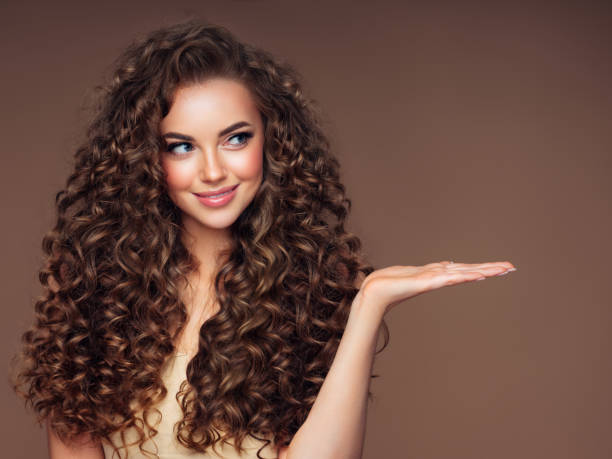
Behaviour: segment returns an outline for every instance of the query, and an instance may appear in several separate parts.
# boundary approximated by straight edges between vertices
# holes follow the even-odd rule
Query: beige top
[[[221,444],[216,447],[216,452],[211,449],[205,454],[188,449],[179,443],[173,431],[175,423],[182,419],[182,411],[176,399],[176,394],[179,390],[181,384],[186,378],[186,370],[189,360],[186,354],[177,353],[167,363],[162,373],[162,378],[168,391],[167,395],[156,407],[162,415],[157,421],[158,434],[145,442],[143,446],[147,451],[156,451],[160,459],[179,459],[183,458],[200,459],[257,459],[257,451],[265,444],[247,435],[241,447],[245,450],[242,455],[238,454],[233,444]],[[120,447],[121,459],[141,459],[153,457],[144,455],[139,449],[137,445],[128,446],[128,453],[126,457],[126,450]],[[262,450],[261,456],[266,459],[277,459],[272,443]],[[103,443],[105,458],[109,459],[118,457],[110,445]],[[125,435],[127,444],[134,442],[138,437],[135,431],[127,431]],[[116,433],[110,437],[116,445],[121,445],[120,434]]]

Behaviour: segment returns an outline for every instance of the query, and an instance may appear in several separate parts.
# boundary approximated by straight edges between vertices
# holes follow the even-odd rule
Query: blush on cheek
[[[166,181],[170,190],[181,190],[188,189],[192,183],[195,177],[196,171],[185,162],[175,162],[170,160],[162,161],[162,166],[166,174]]]
[[[247,154],[236,159],[231,166],[233,171],[241,180],[251,180],[262,174],[263,170],[263,154],[261,149],[254,149]]]

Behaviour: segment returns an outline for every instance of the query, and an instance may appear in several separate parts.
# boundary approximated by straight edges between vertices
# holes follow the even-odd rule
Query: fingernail
[[[513,268],[508,269],[508,272],[512,271],[516,271],[517,269],[513,267]]]
[[[500,276],[508,274],[509,271],[510,273],[509,269],[508,271],[500,273],[494,276]]]
[[[487,279],[486,278],[486,277],[482,277],[475,280],[480,281]]]

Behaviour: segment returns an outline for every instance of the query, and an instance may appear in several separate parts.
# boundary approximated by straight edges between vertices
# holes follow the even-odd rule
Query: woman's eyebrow
[[[245,121],[239,121],[225,128],[218,133],[219,138],[220,137],[229,133],[235,130],[245,126],[251,126],[251,124]],[[187,141],[192,141],[196,140],[192,137],[187,135],[174,132],[169,132],[162,135],[163,138],[169,138],[169,137]]]
[[[244,126],[251,126],[249,122],[244,121],[240,121],[231,125],[219,132],[218,136],[220,137]]]

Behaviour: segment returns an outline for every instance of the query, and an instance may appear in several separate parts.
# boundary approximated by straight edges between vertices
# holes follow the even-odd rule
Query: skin
[[[364,279],[353,302],[345,330],[333,362],[310,412],[305,422],[296,433],[287,450],[281,451],[279,459],[325,458],[348,459],[361,459],[365,435],[367,408],[367,398],[378,332],[385,314],[402,301],[439,288],[505,274],[516,269],[509,261],[471,264],[443,261],[422,266],[392,266],[374,271]],[[342,422],[338,422],[338,413],[342,413]]]
[[[229,227],[252,200],[262,180],[263,128],[261,117],[248,90],[239,83],[225,79],[214,79],[201,84],[180,88],[177,92],[171,109],[160,125],[161,135],[172,132],[190,136],[194,139],[186,144],[176,145],[180,140],[174,137],[167,139],[170,146],[160,156],[166,174],[170,198],[182,211],[186,242],[203,266],[194,278],[190,288],[184,291],[189,311],[188,323],[177,347],[193,355],[197,350],[197,334],[201,324],[216,310],[209,300],[218,251],[230,244]],[[443,261],[422,266],[392,266],[377,270],[356,282],[359,290],[352,304],[346,328],[327,376],[307,418],[288,446],[279,450],[279,459],[342,458],[361,458],[364,442],[367,411],[367,398],[378,332],[386,313],[405,300],[436,289],[505,274],[516,269],[509,261],[468,264]],[[104,459],[103,451],[100,445],[85,437],[69,446],[65,445],[49,430],[49,449],[52,459]],[[238,183],[238,193],[228,205],[218,208],[207,208],[196,199],[192,192],[208,191]],[[251,125],[219,137],[218,132],[238,121],[246,121]],[[235,137],[237,132],[250,131],[254,135],[245,142],[244,136]],[[338,422],[338,413],[342,413],[342,422]]]
[[[200,268],[192,275],[188,285],[183,286],[183,299],[188,309],[189,319],[176,347],[191,356],[197,354],[199,330],[204,321],[216,312],[218,305],[212,302],[213,278],[222,259],[219,255],[220,250],[229,246],[230,242],[229,228],[252,201],[263,180],[263,158],[264,128],[261,116],[253,98],[245,86],[233,80],[216,78],[203,83],[179,88],[176,92],[169,112],[160,124],[160,135],[165,139],[166,147],[160,154],[161,165],[166,174],[169,197],[182,210],[183,239],[185,244],[200,262]],[[198,200],[194,193],[207,192],[238,184],[235,197],[227,204],[220,207],[207,207]],[[248,123],[219,136],[221,131],[242,122]],[[181,136],[191,137],[190,141],[182,140]]]
[[[239,82],[216,78],[200,84],[179,88],[176,92],[170,111],[160,124],[160,135],[165,139],[166,147],[160,154],[161,165],[166,174],[169,197],[182,210],[183,240],[201,263],[201,281],[205,282],[214,270],[218,252],[230,244],[229,228],[253,199],[263,179],[263,146],[264,142],[263,121],[249,90]],[[208,192],[232,185],[239,185],[232,201],[221,207],[207,207],[198,200],[194,193]],[[248,124],[219,136],[219,132],[240,122]],[[181,140],[179,136],[188,136],[194,139],[189,141]]]

